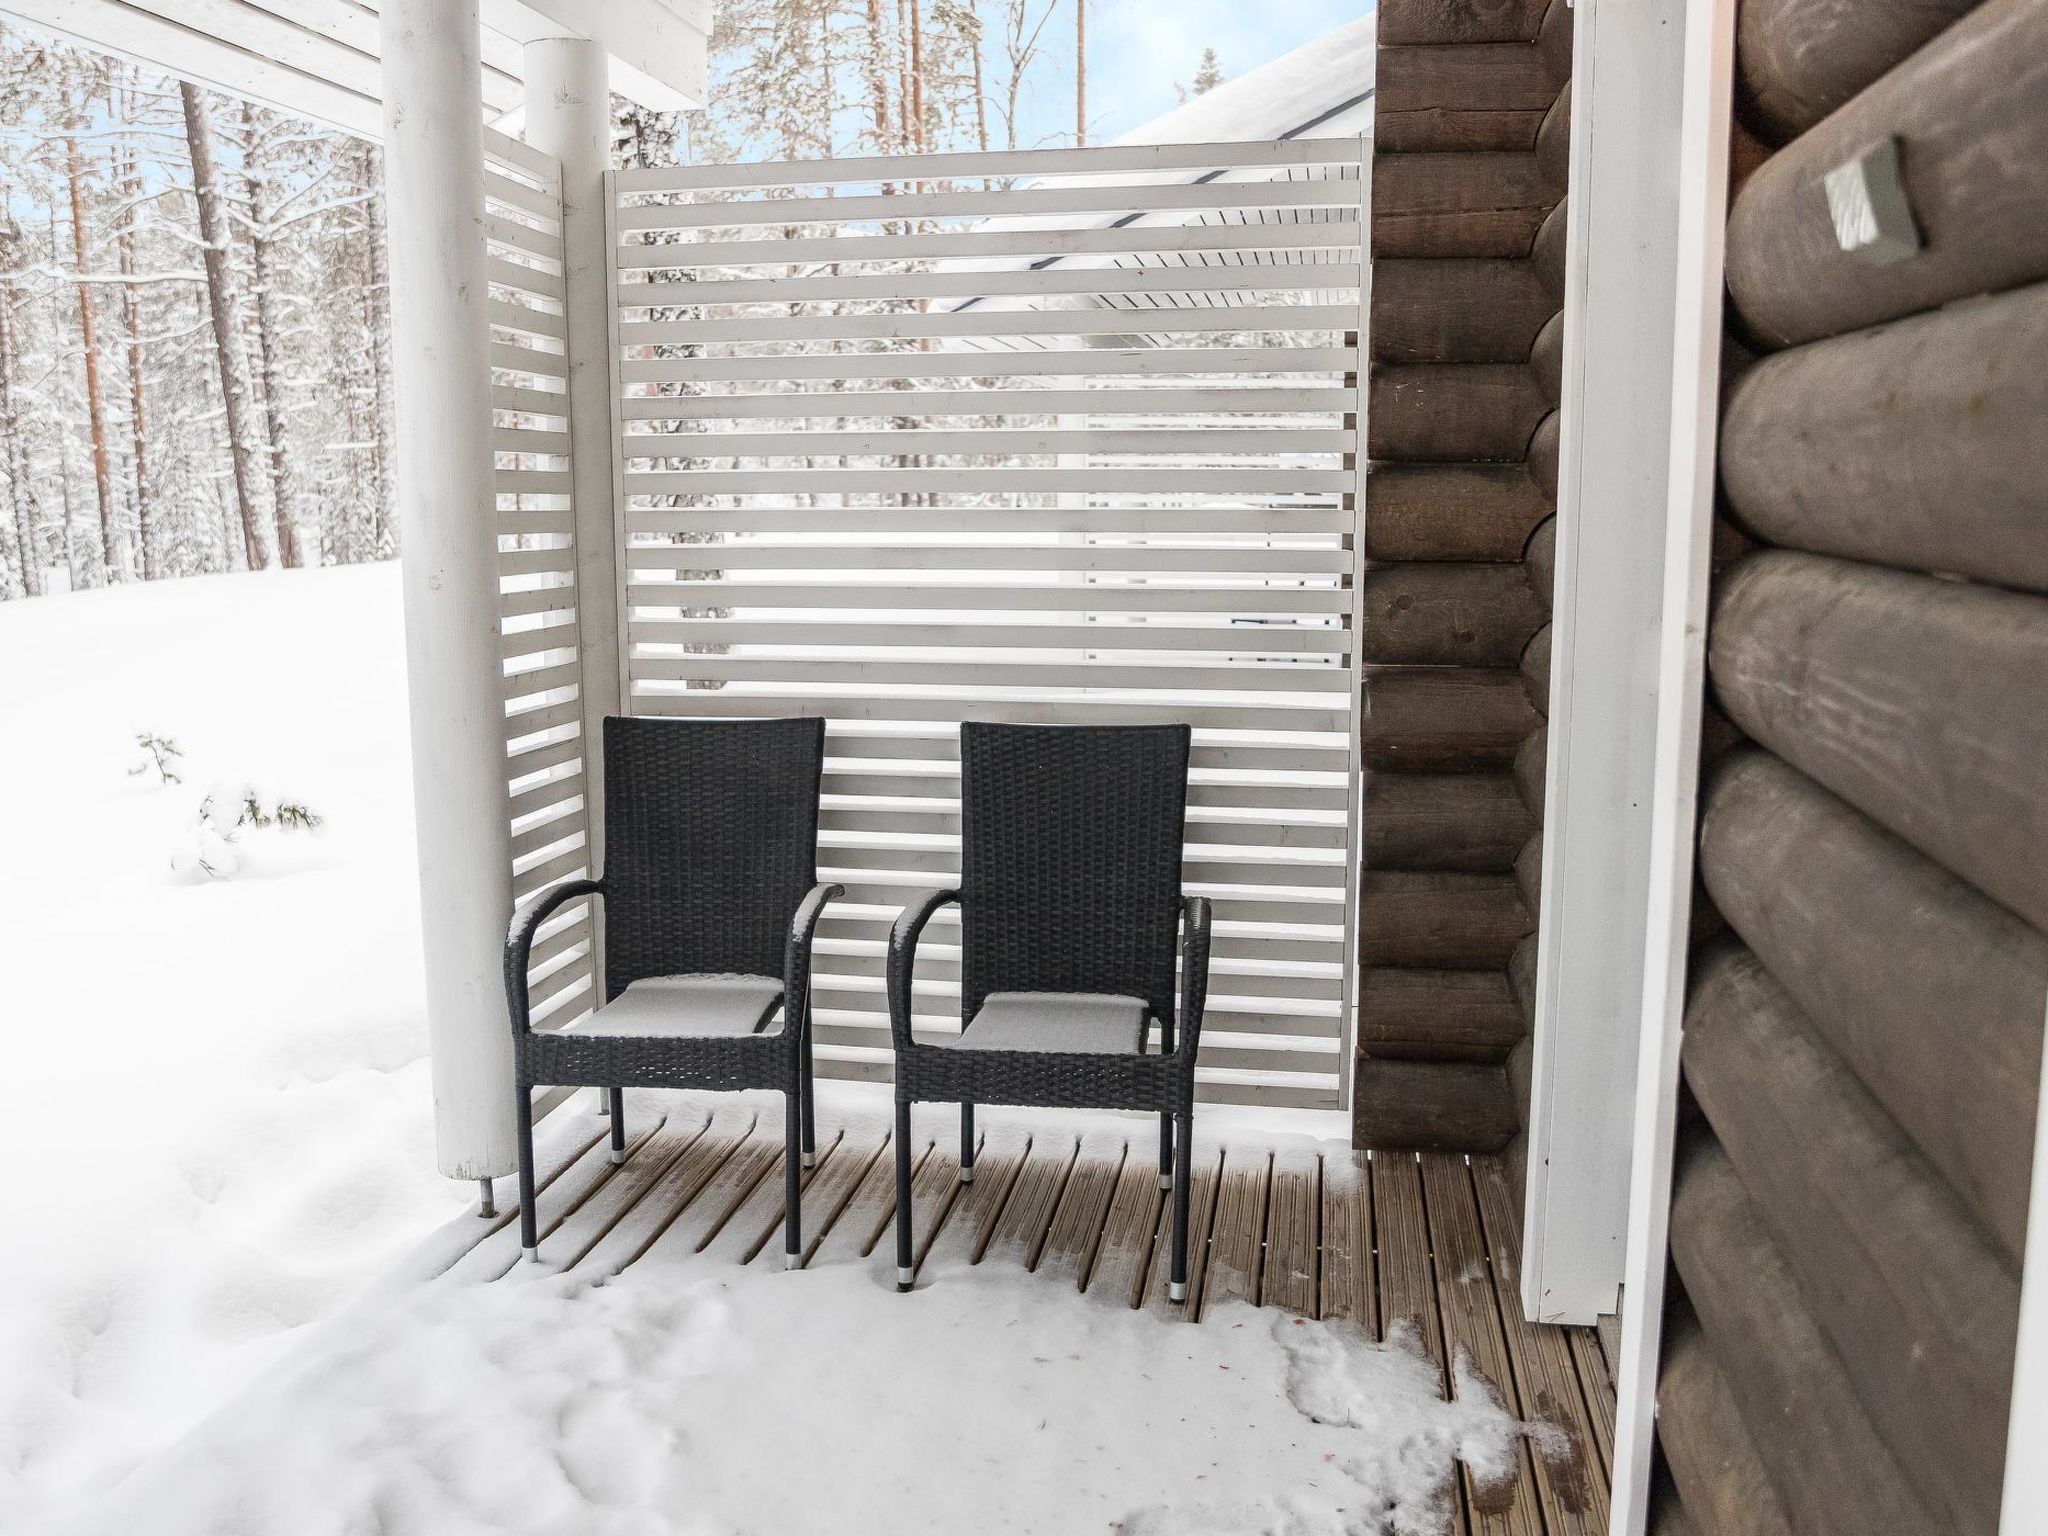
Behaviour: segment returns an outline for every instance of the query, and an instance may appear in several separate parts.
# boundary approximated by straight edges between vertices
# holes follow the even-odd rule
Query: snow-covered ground
[[[331,1314],[472,1193],[435,1174],[425,1051],[397,571],[389,566],[182,580],[0,605],[0,975],[8,1089],[0,1136],[0,1530],[44,1529],[35,1512],[109,1483],[234,1394],[311,1323]],[[246,832],[233,879],[180,876],[171,868],[214,781],[250,781],[268,797],[300,798],[325,821],[317,833]],[[170,736],[183,750],[180,785],[131,774],[139,731]]]
[[[631,1536],[996,1531],[1221,1536],[1416,1536],[1437,1531],[1456,1456],[1487,1477],[1511,1464],[1518,1429],[1475,1382],[1446,1404],[1415,1348],[1250,1308],[1218,1309],[1200,1328],[1101,1304],[1004,1264],[932,1269],[917,1294],[896,1296],[888,1252],[794,1273],[648,1258],[608,1284],[523,1268],[504,1282],[370,1285],[446,1223],[459,1234],[470,1191],[435,1174],[421,998],[397,577],[389,567],[200,579],[0,605],[0,802],[9,812],[0,918],[11,1091],[0,1125],[0,1530],[182,1536],[525,1532]],[[229,879],[208,879],[188,861],[201,800],[237,798],[243,785],[318,813],[318,833],[243,830]],[[182,784],[134,773],[141,731],[175,740]],[[1271,1118],[1236,1110],[1202,1117],[1208,1137],[1273,1132]],[[833,1084],[831,1104],[884,1113],[872,1090]]]

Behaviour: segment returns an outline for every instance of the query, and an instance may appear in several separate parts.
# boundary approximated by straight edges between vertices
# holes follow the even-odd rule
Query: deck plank
[[[1197,1147],[1192,1149],[1189,1188],[1188,1246],[1189,1302],[1173,1303],[1167,1294],[1171,1263],[1172,1220],[1173,1202],[1171,1196],[1163,1202],[1141,1305],[1147,1311],[1185,1321],[1195,1321],[1192,1299],[1209,1257],[1209,1237],[1222,1165],[1221,1149]]]
[[[1289,1149],[1275,1153],[1269,1194],[1260,1301],[1305,1317],[1318,1316],[1318,1261],[1321,1158],[1309,1150]]]
[[[1519,1404],[1500,1319],[1469,1168],[1460,1154],[1424,1153],[1420,1163],[1448,1359],[1464,1359],[1467,1371],[1478,1378],[1481,1389],[1518,1416]],[[1516,1445],[1514,1476],[1484,1483],[1466,1467],[1461,1470],[1474,1536],[1543,1536],[1532,1457],[1525,1439]]]
[[[1192,1314],[1198,1321],[1210,1304],[1239,1300],[1257,1304],[1268,1194],[1273,1164],[1272,1154],[1264,1148],[1228,1147],[1225,1152],[1212,1227],[1209,1260],[1198,1284],[1191,1284],[1189,1303]]]
[[[556,1230],[621,1169],[610,1161],[608,1141],[600,1137],[541,1192],[536,1204],[538,1241],[544,1257]],[[521,1260],[520,1225],[515,1221],[491,1233],[450,1269],[450,1277],[467,1281],[488,1281],[502,1278]],[[662,1127],[663,1117],[656,1116],[629,1137],[626,1150],[627,1160]]]
[[[639,1262],[672,1262],[703,1251],[750,1198],[763,1178],[774,1172],[779,1179],[779,1165],[783,1148],[783,1130],[780,1115],[764,1114],[758,1118],[750,1135],[730,1151],[698,1195],[650,1245]]]
[[[994,1231],[984,1250],[984,1260],[998,1260],[1028,1269],[1035,1263],[1046,1237],[1052,1215],[1078,1151],[1078,1141],[1071,1135],[1058,1132],[1035,1133],[1030,1149],[1012,1187]]]
[[[991,1126],[980,1138],[972,1182],[963,1186],[945,1222],[920,1264],[933,1266],[979,1263],[1028,1151],[1031,1139],[1019,1126]]]
[[[1135,1145],[1127,1158],[1110,1202],[1095,1260],[1082,1283],[1087,1294],[1110,1305],[1137,1306],[1166,1194],[1158,1186],[1158,1172],[1153,1160],[1135,1155]]]
[[[913,1271],[921,1269],[925,1258],[959,1201],[974,1185],[960,1183],[959,1138],[942,1136],[914,1175],[912,1187],[913,1239]],[[986,1137],[978,1127],[975,1142],[976,1160]],[[886,1240],[893,1246],[893,1234]]]
[[[1129,1140],[1121,1131],[1092,1133],[1082,1139],[1075,1163],[1050,1220],[1047,1237],[1033,1269],[1072,1280],[1078,1290],[1082,1286],[1101,1237],[1104,1222],[1129,1149]]]
[[[669,1164],[623,1216],[577,1264],[578,1272],[599,1279],[614,1275],[639,1259],[676,1218],[693,1202],[735,1149],[752,1135],[757,1115],[752,1107],[735,1106],[716,1110],[705,1132],[677,1159]]]
[[[1378,1337],[1377,1288],[1373,1273],[1373,1230],[1369,1173],[1363,1153],[1353,1152],[1325,1156],[1321,1174],[1320,1316],[1353,1321],[1372,1337]]]
[[[1441,1389],[1448,1393],[1448,1383],[1441,1375],[1445,1359],[1437,1313],[1419,1166],[1412,1153],[1375,1153],[1371,1159],[1371,1201],[1374,1220],[1382,1339],[1391,1337],[1397,1327],[1410,1331],[1414,1341],[1437,1363]]]
[[[1520,1297],[1518,1220],[1505,1172],[1497,1161],[1474,1159],[1471,1168],[1499,1311],[1517,1386],[1521,1417],[1552,1426],[1556,1433],[1531,1441],[1538,1492],[1548,1536],[1606,1536],[1609,1514],[1606,1476],[1594,1450],[1584,1400],[1565,1330],[1529,1323],[1524,1316]]]
[[[1574,1360],[1578,1367],[1582,1393],[1587,1406],[1592,1437],[1604,1472],[1611,1477],[1616,1399],[1616,1392],[1606,1355],[1595,1330],[1575,1327],[1567,1331]]]
[[[532,1268],[543,1274],[558,1273],[576,1266],[635,1205],[677,1158],[703,1134],[709,1123],[709,1115],[686,1113],[668,1118],[659,1129],[637,1148],[611,1178],[564,1221],[541,1251],[541,1263]]]
[[[786,1204],[784,1174],[787,1155],[779,1148],[766,1174],[702,1250],[713,1262],[749,1263],[773,1237],[779,1238]],[[842,1137],[837,1128],[819,1127],[813,1168],[799,1170],[799,1214],[803,1213],[809,1186],[833,1161]],[[774,1250],[778,1256],[783,1252],[778,1239]]]
[[[895,1204],[895,1146],[892,1132],[843,1212],[814,1250],[807,1267],[856,1261],[868,1257],[889,1231]],[[911,1160],[914,1180],[934,1148],[935,1138],[913,1125]]]

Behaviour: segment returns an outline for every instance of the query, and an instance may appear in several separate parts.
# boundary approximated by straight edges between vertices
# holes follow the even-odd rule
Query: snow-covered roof
[[[1376,17],[1370,12],[1284,55],[1189,100],[1111,141],[1116,145],[1191,144],[1304,139],[1347,139],[1370,134],[1373,112]],[[1074,229],[1245,221],[1244,209],[1207,212],[1163,211],[991,219],[981,227],[1013,229]],[[952,310],[1041,308],[1050,303],[1088,307],[1120,307],[1236,304],[1243,299],[1227,294],[1191,294],[1108,297],[1066,296],[1056,300],[991,295],[954,302]],[[1186,171],[1113,178],[1121,184],[1262,180],[1283,177],[1318,179],[1343,171],[1342,166],[1304,166],[1286,170]],[[1052,267],[1153,265],[1153,257],[1057,257],[965,262],[947,265],[989,271]],[[968,338],[951,344],[967,350],[1039,349],[1052,343],[1052,337]],[[1276,211],[1273,222],[1325,222],[1336,216],[1333,209],[1309,208]],[[1242,264],[1238,253],[1197,253],[1177,260],[1177,265],[1218,266]],[[1108,178],[1074,176],[1059,178],[1067,186]]]
[[[1118,144],[1189,143],[1336,136],[1366,132],[1371,125],[1376,17],[1370,12],[1288,53],[1195,97],[1115,139]]]

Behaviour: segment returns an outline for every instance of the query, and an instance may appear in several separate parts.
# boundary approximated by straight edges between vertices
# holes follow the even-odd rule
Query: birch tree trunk
[[[84,221],[83,168],[75,135],[66,139],[66,159],[77,297],[94,480],[99,518],[101,554],[101,583],[112,583],[123,574],[116,532],[95,323],[92,284],[86,280],[88,251]]]
[[[1086,90],[1086,0],[1075,0],[1076,30],[1076,117],[1075,140],[1077,146],[1086,146],[1087,140]]]
[[[250,208],[252,271],[259,371],[276,546],[282,566],[299,569],[304,562],[300,539],[295,478],[286,430],[277,353],[278,323],[267,183],[262,171],[252,164],[258,126],[253,108],[246,102],[242,105],[245,151],[245,186]]]
[[[214,156],[211,129],[200,90],[189,82],[179,83],[188,148],[192,164],[208,296],[238,509],[249,569],[269,568],[274,558],[269,535],[257,510],[255,448],[249,420],[252,390],[237,320],[241,304],[231,260],[225,201]]]
[[[38,517],[26,445],[23,440],[14,385],[16,354],[12,305],[8,297],[0,293],[0,433],[5,436],[4,451],[13,525],[21,559],[21,579],[24,596],[34,597],[42,594],[41,555],[36,525]]]
[[[119,179],[125,206],[119,241],[120,271],[129,280],[122,285],[130,400],[131,463],[137,522],[136,540],[139,566],[143,580],[158,580],[161,568],[153,489],[149,471],[146,429],[144,361],[139,286],[133,279],[137,276],[137,225],[142,189],[138,158],[131,146],[123,157]]]
[[[377,487],[375,549],[379,555],[396,553],[400,534],[396,524],[396,448],[393,404],[387,232],[384,192],[379,180],[380,169],[364,152],[364,177],[372,192],[367,205],[367,232],[372,345],[371,350],[375,388],[374,414]]]

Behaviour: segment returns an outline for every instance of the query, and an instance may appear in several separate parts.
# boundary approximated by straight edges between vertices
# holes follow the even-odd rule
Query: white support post
[[[1671,403],[1670,351],[1680,149],[1677,116],[1682,70],[1684,0],[1578,0],[1575,36],[1560,477],[1546,809],[1522,1281],[1523,1308],[1535,1321],[1589,1324],[1615,1309],[1623,1270],[1634,1076],[1642,987],[1657,690],[1656,668]]]
[[[400,519],[422,925],[439,1167],[450,1177],[485,1180],[514,1167],[511,1044],[502,989],[502,945],[512,899],[491,424],[478,0],[385,0],[380,19]]]
[[[1666,1269],[1697,820],[1698,777],[1716,456],[1736,0],[1689,0],[1682,32],[1684,55],[1679,107],[1681,143],[1673,321],[1670,333],[1670,467],[1662,503],[1666,532],[1657,664],[1658,703],[1649,861],[1649,900],[1635,1087],[1621,1356],[1618,1378],[1610,1536],[1642,1536],[1647,1528]]]
[[[2048,1458],[2041,1449],[2048,1444],[2048,1059],[2044,1059],[2037,1118],[2026,1255],[2024,1261],[2001,1523],[2001,1536],[2022,1536],[2039,1531],[2048,1505]]]
[[[610,249],[606,174],[610,166],[611,122],[607,56],[602,45],[579,37],[532,40],[524,48],[527,141],[560,163],[572,509],[575,545],[581,698],[585,753],[584,793],[592,854],[602,847],[603,808],[600,754],[603,719],[621,712],[621,626],[618,612],[619,552],[614,499],[616,400],[611,362]]]

